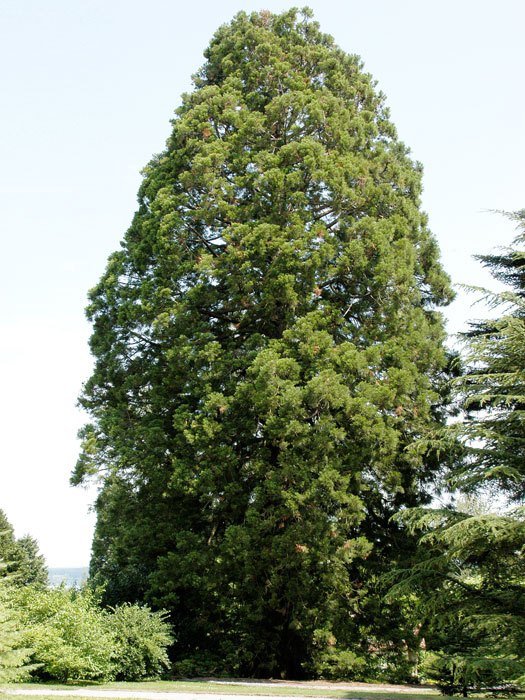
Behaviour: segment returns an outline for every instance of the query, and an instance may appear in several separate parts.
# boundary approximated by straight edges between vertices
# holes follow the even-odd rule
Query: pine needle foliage
[[[112,255],[100,283],[91,291],[88,315],[94,327],[90,346],[97,362],[80,400],[93,419],[82,432],[83,447],[72,481],[77,484],[97,474],[101,480],[91,579],[105,587],[106,604],[142,600],[170,610],[175,629],[175,655],[186,669],[193,658],[202,672],[298,676],[318,673],[357,674],[369,645],[357,622],[372,571],[401,555],[408,545],[389,518],[400,506],[424,503],[438,464],[435,452],[411,449],[414,442],[443,423],[448,362],[439,307],[452,298],[449,282],[440,265],[437,247],[420,207],[421,171],[397,137],[383,100],[357,57],[343,53],[312,19],[310,11],[240,13],[217,32],[205,54],[206,61],[176,114],[166,149],[145,168],[137,212],[119,250]]]
[[[0,559],[6,564],[0,572],[0,577],[9,574],[11,582],[19,586],[32,585],[45,586],[48,581],[48,571],[44,557],[40,554],[37,541],[28,535],[16,539],[12,525],[9,522],[4,512],[0,508]]]
[[[461,382],[460,389],[464,396],[464,407],[467,413],[465,421],[458,430],[459,434],[468,444],[468,456],[464,468],[456,472],[454,486],[465,489],[476,488],[481,482],[484,486],[491,484],[502,490],[507,498],[520,503],[525,497],[525,210],[510,215],[521,231],[510,248],[497,254],[478,256],[483,265],[488,268],[495,278],[509,287],[506,291],[495,294],[483,289],[485,299],[495,308],[501,309],[502,313],[498,318],[472,323],[469,332],[465,334],[468,351],[467,360],[469,368]]]
[[[450,484],[469,493],[485,490],[493,504],[492,512],[471,514],[448,509],[437,510],[413,509],[398,516],[409,531],[420,535],[420,558],[413,566],[400,573],[390,595],[418,592],[421,613],[430,647],[438,652],[429,667],[430,676],[438,679],[445,692],[467,693],[471,690],[490,687],[504,690],[525,677],[525,486],[525,210],[511,215],[521,230],[511,247],[496,255],[478,256],[495,277],[511,288],[499,293],[484,292],[485,298],[503,313],[497,318],[473,323],[465,338],[467,346],[466,373],[457,381],[465,412],[465,420],[448,428],[448,437],[463,442],[463,460],[450,474]]]

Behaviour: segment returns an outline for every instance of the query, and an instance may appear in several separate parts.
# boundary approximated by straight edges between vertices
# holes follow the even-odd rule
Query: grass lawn
[[[297,686],[282,684],[250,684],[204,681],[152,681],[148,682],[117,682],[102,684],[12,684],[0,686],[0,700],[23,700],[24,696],[12,694],[11,690],[41,689],[41,694],[24,697],[39,700],[74,700],[75,696],[54,696],[45,692],[49,690],[72,690],[89,689],[91,693],[106,690],[154,692],[211,693],[225,695],[279,696],[284,697],[302,696],[307,697],[341,698],[363,700],[447,700],[436,690],[425,688],[420,690],[400,686],[399,689],[391,686],[386,688],[372,684],[369,689],[366,684],[360,684],[354,689],[339,687],[337,683],[323,683],[321,687],[307,683]]]
[[[457,700],[459,699],[441,695],[438,690],[428,687],[417,687],[356,683],[343,683],[329,682],[290,684],[267,681],[261,681],[259,686],[256,681],[230,683],[226,680],[218,682],[211,680],[197,680],[193,681],[165,681],[90,683],[72,683],[68,684],[40,683],[0,684],[0,700],[48,700],[79,700],[79,695],[53,695],[47,691],[57,690],[78,692],[82,690],[90,690],[90,700],[98,700],[95,694],[98,690],[103,691],[108,690],[153,693],[201,693],[227,695],[248,695],[252,696],[344,698],[348,700]],[[14,694],[13,691],[32,690],[32,695]],[[512,700],[525,700],[525,694],[518,694]],[[484,698],[482,694],[472,694],[471,698]]]

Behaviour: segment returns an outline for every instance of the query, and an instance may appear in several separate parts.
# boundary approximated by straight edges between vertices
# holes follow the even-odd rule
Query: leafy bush
[[[116,671],[116,679],[121,680],[139,680],[145,678],[157,677],[168,668],[169,664],[166,648],[171,642],[170,627],[166,620],[166,613],[158,612],[152,612],[148,607],[137,605],[126,604],[115,608],[108,618],[110,628],[114,638],[114,659]]]
[[[52,589],[39,589],[32,586],[17,590],[15,601],[25,629],[25,642],[32,650],[32,660],[40,666],[32,675],[42,679],[51,679],[63,682],[73,680],[109,680],[115,677],[115,642],[108,623],[108,613],[100,609],[94,596],[89,590],[75,591],[63,587]]]
[[[210,677],[225,678],[239,677],[239,654],[235,660],[233,652],[220,655],[209,650],[193,649],[190,655],[178,658],[173,662],[172,669],[172,677],[181,679]]]
[[[360,678],[364,671],[366,664],[365,659],[352,651],[347,649],[342,649],[337,647],[337,640],[330,630],[326,629],[316,629],[313,634],[313,647],[312,662],[308,666],[307,670],[315,677],[335,680]]]
[[[359,680],[363,680],[399,684],[419,684],[418,665],[420,656],[419,652],[409,655],[406,648],[392,647],[390,648],[382,648],[367,655],[366,659],[367,663],[366,672]]]
[[[169,666],[166,650],[171,641],[169,626],[163,613],[152,612],[149,608],[136,605],[123,605],[111,611],[101,609],[97,596],[89,589],[73,590],[63,587],[52,589],[43,589],[36,586],[28,586],[24,588],[12,587],[10,600],[19,617],[24,630],[22,637],[23,645],[31,648],[31,658],[34,663],[32,676],[44,680],[56,680],[62,682],[77,680],[105,681],[114,679],[125,680],[136,680],[158,676]],[[2,611],[0,598],[0,631],[2,631]],[[0,640],[0,671],[2,662],[2,644]]]
[[[365,668],[366,664],[365,659],[348,650],[334,650],[326,652],[316,661],[314,666],[316,674],[321,678],[337,680],[346,679],[354,679],[360,676]]]
[[[20,617],[12,606],[10,598],[10,589],[6,582],[3,578],[0,582],[0,682],[21,681],[27,678],[31,669],[25,665],[30,655],[30,650],[24,648]]]

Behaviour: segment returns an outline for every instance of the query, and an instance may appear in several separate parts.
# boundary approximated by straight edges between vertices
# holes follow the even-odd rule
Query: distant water
[[[81,567],[77,568],[48,568],[50,586],[55,587],[60,586],[63,582],[68,587],[80,587],[87,580],[88,574],[88,567]]]

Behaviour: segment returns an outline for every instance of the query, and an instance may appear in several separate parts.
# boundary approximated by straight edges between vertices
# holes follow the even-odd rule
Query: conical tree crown
[[[425,499],[423,483],[431,477],[436,463],[410,446],[440,420],[440,383],[446,364],[441,317],[434,309],[452,296],[420,206],[421,172],[397,139],[383,102],[358,59],[339,50],[305,11],[292,10],[281,15],[240,13],[229,25],[220,28],[206,52],[206,62],[176,115],[166,150],[145,169],[138,210],[123,243],[92,295],[88,315],[95,325],[91,345],[97,365],[81,399],[95,421],[84,430],[84,446],[73,480],[104,470],[92,569],[115,598],[144,596],[175,611],[181,648],[212,648],[223,661],[228,650],[242,672],[303,673],[316,658],[334,652],[335,639],[348,638],[341,602],[352,599],[351,568],[386,538],[390,513],[404,503]]]

